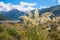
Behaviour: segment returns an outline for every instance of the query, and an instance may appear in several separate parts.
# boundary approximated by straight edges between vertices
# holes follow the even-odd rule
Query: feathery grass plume
[[[34,19],[40,18],[39,17],[39,13],[38,9],[35,9],[34,14]]]
[[[57,16],[53,18],[53,23],[57,25],[60,25],[60,16],[58,14]]]
[[[25,24],[27,23],[29,19],[28,18],[28,17],[24,15],[25,16],[18,17],[21,18],[22,18]]]
[[[27,12],[27,13],[29,17],[29,18],[33,18],[33,14],[31,12]]]
[[[40,20],[39,13],[38,9],[35,9],[34,14],[34,16],[33,21],[35,25],[36,25],[40,24],[38,23]]]
[[[55,19],[57,23],[58,22],[60,21],[60,15],[58,15],[54,18],[57,18]]]
[[[51,12],[45,12],[47,13],[43,13],[41,16],[41,20],[40,21],[42,24],[47,23],[50,21],[51,21],[50,15],[51,16],[54,14]]]
[[[33,14],[31,12],[27,12],[27,14],[30,16],[23,16],[19,18],[23,18],[24,22],[32,25],[36,25],[36,22],[38,25],[39,13],[37,9],[34,11],[34,17],[33,19]]]
[[[53,21],[56,26],[57,24],[57,29],[60,30],[60,15],[57,15],[57,16],[53,18]]]
[[[29,26],[33,25],[32,26],[34,25],[33,21],[34,22],[33,18],[33,14],[31,12],[27,12],[28,16]]]
[[[52,12],[46,12],[41,15],[44,16],[48,17],[54,15]]]

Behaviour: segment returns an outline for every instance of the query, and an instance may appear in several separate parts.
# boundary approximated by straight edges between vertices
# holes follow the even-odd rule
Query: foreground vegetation
[[[0,40],[60,40],[60,16],[59,15],[55,16],[53,13],[49,12],[44,13],[41,15],[39,15],[39,13],[37,9],[34,11],[34,14],[30,13],[32,12],[27,12],[28,16],[25,15],[21,17],[18,17],[23,19],[23,23],[14,23],[16,24],[8,23],[1,23],[0,26]],[[53,18],[53,16],[54,16],[54,17]]]

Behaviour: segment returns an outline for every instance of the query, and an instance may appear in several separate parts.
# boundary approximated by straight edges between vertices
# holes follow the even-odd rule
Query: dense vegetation
[[[1,14],[0,15],[0,20],[6,20],[7,18]]]
[[[34,14],[30,13],[32,12],[27,12],[28,16],[25,15],[18,18],[22,18],[23,19],[23,23],[17,23],[13,24],[9,23],[4,23],[0,24],[0,40],[60,40],[60,16],[59,15],[55,16],[54,15],[53,13],[49,12],[44,13],[40,16],[39,17],[39,13],[37,9],[34,11]],[[53,16],[54,16],[54,17],[53,18]]]

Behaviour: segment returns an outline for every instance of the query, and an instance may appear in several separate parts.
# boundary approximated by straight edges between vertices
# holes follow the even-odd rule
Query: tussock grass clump
[[[34,15],[30,12],[28,12],[28,15],[30,16],[23,15],[25,16],[19,17],[23,19],[24,23],[23,26],[24,24],[24,28],[27,28],[24,30],[27,30],[26,36],[27,38],[27,40],[58,40],[60,38],[57,36],[58,34],[59,33],[56,34],[56,31],[59,29],[57,29],[59,25],[60,28],[59,24],[60,20],[59,22],[60,18],[60,16],[58,17],[51,17],[55,15],[51,12],[49,12],[43,13],[40,17],[39,15],[39,11],[37,9],[34,11]],[[52,37],[52,35],[53,35],[53,36]]]

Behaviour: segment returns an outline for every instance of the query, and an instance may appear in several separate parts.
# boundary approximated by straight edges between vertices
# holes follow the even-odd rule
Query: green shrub
[[[17,30],[9,29],[8,28],[8,33],[12,36],[13,36],[18,39],[21,39],[21,35],[20,34]]]
[[[0,32],[3,32],[4,30],[4,28],[0,26]]]

